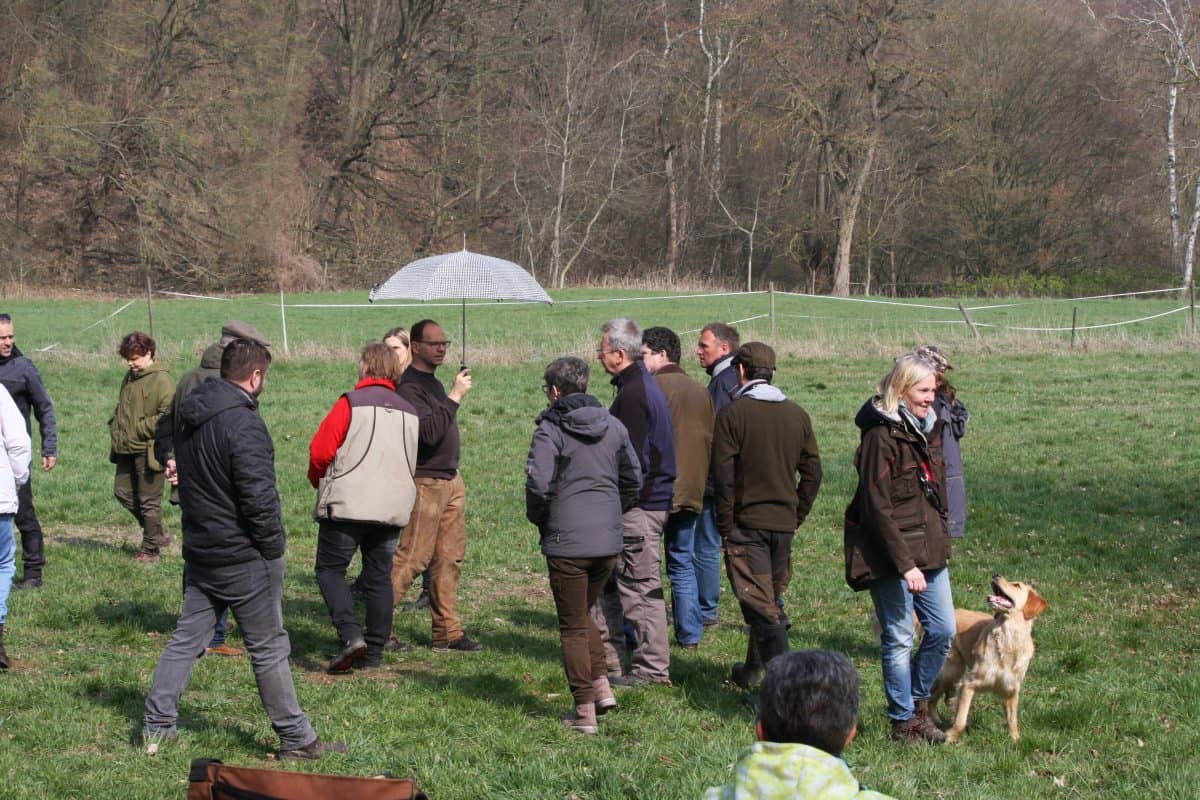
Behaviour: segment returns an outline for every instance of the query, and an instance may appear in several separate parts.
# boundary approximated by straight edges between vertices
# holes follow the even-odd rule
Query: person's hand
[[[448,393],[448,397],[456,403],[460,403],[472,387],[472,378],[469,369],[463,367],[456,375],[454,379],[451,391]]]
[[[926,579],[922,571],[919,568],[915,567],[904,573],[903,576],[910,592],[914,594],[920,594],[924,592],[927,587]]]
[[[42,458],[42,467],[44,471],[48,472],[54,468],[57,462],[57,457],[52,455],[44,455]]]
[[[166,480],[173,486],[177,486],[179,479],[176,462],[175,459],[168,459],[165,466],[164,473]]]

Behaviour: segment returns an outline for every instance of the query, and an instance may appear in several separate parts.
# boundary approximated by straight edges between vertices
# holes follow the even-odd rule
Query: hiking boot
[[[597,711],[594,703],[586,703],[576,705],[573,713],[563,718],[563,723],[571,729],[579,733],[589,735],[596,735],[598,731],[596,717]]]
[[[430,604],[430,597],[429,592],[423,590],[415,600],[403,604],[402,609],[403,612],[414,612],[428,609]]]
[[[13,583],[12,588],[18,591],[28,589],[34,589],[42,587],[42,578],[38,575],[27,575],[21,580]]]
[[[205,648],[205,653],[209,655],[218,655],[228,657],[236,657],[244,654],[244,649],[237,648],[224,642],[218,645]]]
[[[758,638],[755,629],[751,628],[748,636],[746,657],[744,662],[738,662],[732,665],[730,681],[736,686],[747,691],[755,690],[762,680],[764,672],[760,654]]]
[[[3,644],[4,624],[0,622],[0,670],[8,670],[11,666],[11,662],[4,649]]]
[[[412,651],[412,645],[392,635],[383,649],[389,652],[404,653],[408,653]]]
[[[357,663],[365,657],[367,652],[367,646],[365,641],[360,635],[344,645],[340,652],[334,658],[329,665],[328,673],[336,675],[349,673]]]
[[[916,703],[913,719],[925,740],[936,744],[945,743],[946,735],[932,720],[929,713],[928,700],[921,700]]]
[[[309,744],[300,748],[289,750],[280,750],[278,755],[279,759],[308,760],[314,760],[320,758],[329,753],[347,753],[347,747],[344,742],[323,740],[318,736]]]
[[[151,564],[156,563],[160,560],[160,555],[157,553],[152,553],[145,551],[141,551],[135,555],[132,560],[137,563]]]
[[[945,741],[945,734],[934,726],[927,718],[922,719],[916,713],[907,720],[893,720],[891,724],[891,738],[895,741],[905,744],[939,744]],[[932,728],[932,733],[925,727]]]
[[[448,653],[452,651],[463,652],[478,652],[485,649],[483,644],[474,641],[464,634],[464,635],[450,642],[441,644],[433,644],[432,648],[433,652],[440,653]]]

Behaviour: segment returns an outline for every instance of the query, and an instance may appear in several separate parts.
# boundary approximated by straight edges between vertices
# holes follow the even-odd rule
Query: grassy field
[[[1130,327],[1087,332],[1070,351],[1069,335],[984,329],[982,344],[972,340],[951,300],[932,301],[950,312],[777,297],[777,340],[786,353],[776,383],[811,412],[823,453],[827,482],[794,546],[795,577],[787,595],[792,647],[825,647],[848,653],[864,677],[859,738],[844,755],[865,784],[899,798],[1191,798],[1200,784],[1200,668],[1200,548],[1196,532],[1197,425],[1194,404],[1200,378],[1184,312]],[[723,596],[722,623],[695,652],[672,651],[674,687],[633,690],[593,737],[573,736],[557,722],[571,702],[559,661],[554,614],[534,530],[523,520],[522,468],[540,396],[541,368],[553,354],[592,351],[600,321],[619,312],[688,332],[713,319],[738,320],[768,312],[767,295],[640,301],[629,294],[620,302],[469,308],[475,387],[461,411],[470,544],[460,605],[469,633],[489,646],[481,656],[431,654],[427,615],[397,615],[399,634],[420,644],[411,654],[388,655],[380,672],[334,679],[322,671],[337,644],[312,574],[316,534],[305,470],[308,440],[337,395],[353,384],[353,349],[393,324],[435,315],[457,340],[457,308],[304,309],[294,303],[362,303],[362,294],[288,299],[289,349],[271,373],[262,410],[274,436],[289,544],[285,610],[300,701],[323,736],[347,740],[351,752],[319,763],[323,772],[413,775],[433,798],[693,798],[726,779],[739,749],[752,740],[752,718],[723,680],[746,641],[735,603]],[[112,496],[106,425],[123,369],[112,352],[122,332],[146,326],[145,301],[92,328],[126,300],[11,301],[19,346],[34,357],[57,404],[61,465],[33,480],[49,548],[45,588],[12,595],[6,642],[16,668],[0,677],[0,786],[4,797],[182,797],[190,759],[207,755],[235,764],[266,765],[275,738],[257,700],[248,659],[201,659],[182,703],[181,738],[151,759],[136,744],[145,692],[179,606],[179,549],[153,567],[132,564],[139,532]],[[991,573],[1034,582],[1051,604],[1034,629],[1040,650],[1027,679],[1019,744],[1006,739],[999,700],[982,695],[973,708],[974,723],[960,747],[900,749],[888,740],[876,646],[867,623],[870,602],[842,582],[840,517],[853,488],[854,413],[896,352],[926,340],[946,346],[956,366],[953,377],[973,415],[965,447],[970,511],[967,539],[955,548],[951,574],[957,606],[982,609]],[[229,317],[254,321],[282,350],[278,298],[155,302],[155,332],[177,378]],[[1080,325],[1140,318],[1180,306],[1175,298],[1079,304]],[[1041,304],[974,314],[975,319],[1027,327],[1070,326],[1071,304]],[[594,393],[607,403],[613,395],[603,376],[594,375]],[[768,337],[769,319],[744,325],[749,336]],[[599,300],[612,293],[567,292],[566,300]]]

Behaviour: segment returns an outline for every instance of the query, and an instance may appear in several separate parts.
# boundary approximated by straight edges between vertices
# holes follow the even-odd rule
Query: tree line
[[[163,288],[194,290],[329,289],[372,285],[412,258],[464,247],[517,260],[548,286],[634,278],[671,285],[692,281],[746,288],[777,286],[838,294],[1051,293],[1119,290],[1190,282],[1200,215],[1200,47],[1197,10],[1186,0],[621,0],[10,0],[0,16],[0,253],[7,287]]]

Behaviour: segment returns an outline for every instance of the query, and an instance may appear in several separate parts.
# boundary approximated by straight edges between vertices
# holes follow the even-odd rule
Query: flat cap
[[[774,350],[768,345],[762,342],[753,341],[743,344],[738,348],[733,361],[734,365],[739,363],[750,369],[776,369],[776,358]]]
[[[258,343],[266,347],[270,347],[270,343],[262,333],[250,323],[240,320],[230,320],[223,325],[221,332],[220,346],[224,347],[236,339],[247,339]]]

